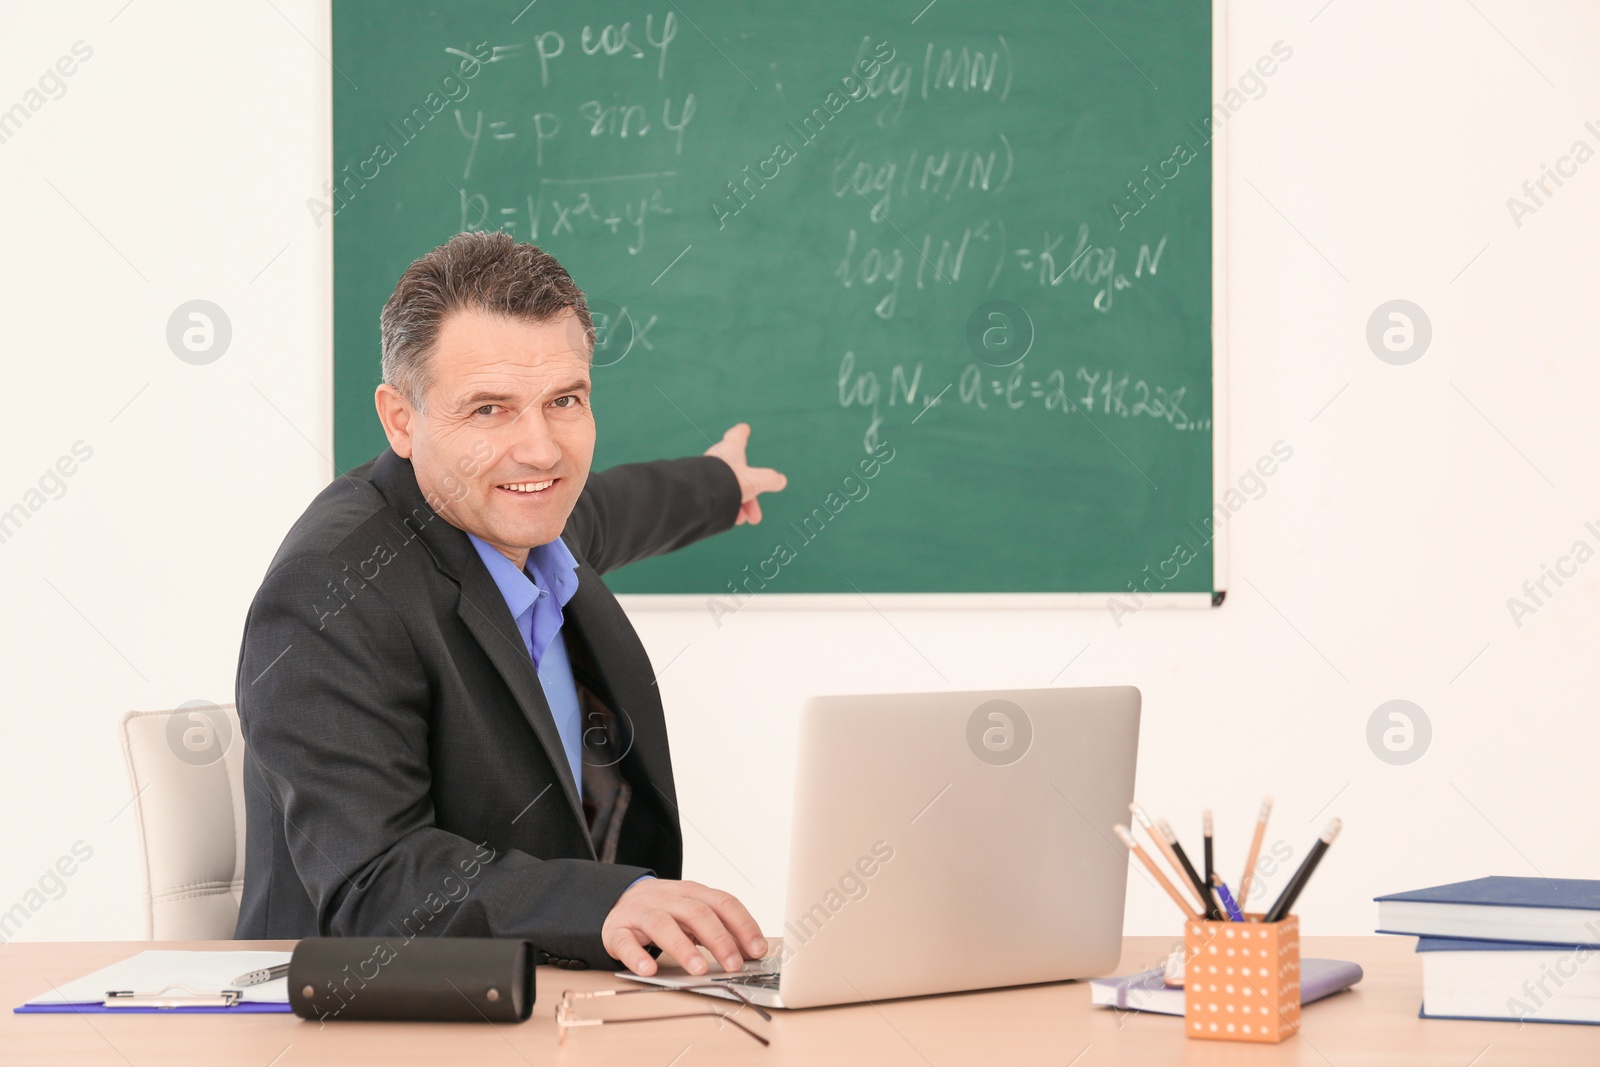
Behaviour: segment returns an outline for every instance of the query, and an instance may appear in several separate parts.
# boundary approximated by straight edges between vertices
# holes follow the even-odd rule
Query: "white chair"
[[[122,743],[132,787],[145,883],[146,940],[233,940],[242,892],[245,851],[245,812],[243,790],[243,741],[235,706],[194,703],[171,711],[126,712],[121,720]]]

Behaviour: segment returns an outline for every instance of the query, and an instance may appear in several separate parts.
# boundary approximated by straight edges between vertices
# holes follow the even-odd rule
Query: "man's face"
[[[561,534],[589,473],[595,439],[588,354],[573,343],[583,334],[571,310],[548,322],[530,322],[473,310],[458,310],[443,320],[431,358],[433,381],[425,400],[425,413],[418,413],[385,386],[380,387],[379,408],[395,453],[411,459],[419,486],[436,511],[453,525],[487,541],[521,566],[530,548],[553,541]]]

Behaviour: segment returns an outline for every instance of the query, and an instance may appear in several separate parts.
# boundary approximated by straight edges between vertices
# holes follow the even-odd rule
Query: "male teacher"
[[[729,969],[767,951],[755,921],[732,895],[681,879],[682,835],[663,710],[650,659],[601,574],[761,518],[759,494],[784,488],[784,475],[746,464],[747,425],[737,425],[703,456],[620,466],[590,475],[595,436],[590,367],[595,332],[583,294],[552,256],[500,233],[460,234],[407,268],[381,314],[383,380],[374,399],[390,448],[331,483],[306,509],[275,555],[247,616],[236,688],[246,747],[247,856],[238,938],[493,936],[528,938],[551,964],[656,970],[651,945],[705,973],[702,945]]]

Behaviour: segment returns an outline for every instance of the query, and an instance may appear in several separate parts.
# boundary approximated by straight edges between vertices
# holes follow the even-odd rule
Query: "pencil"
[[[1237,903],[1230,894],[1227,888],[1218,875],[1214,873],[1212,877],[1212,884],[1220,898],[1223,905],[1231,921],[1244,922],[1245,918]]]
[[[1129,805],[1130,810],[1147,833],[1170,865],[1171,869],[1181,882],[1190,886],[1191,892],[1193,888],[1176,855],[1147,813],[1136,802]],[[1208,909],[1204,897],[1197,894],[1195,899],[1199,901],[1202,913],[1207,913]]]
[[[1181,864],[1183,872],[1200,894],[1204,907],[1206,918],[1211,921],[1224,921],[1226,917],[1218,906],[1208,887],[1203,881],[1184,851],[1169,823],[1163,818],[1157,820],[1157,825],[1164,840]]]
[[[1278,899],[1264,917],[1263,922],[1278,922],[1286,916],[1303,890],[1324,854],[1342,827],[1342,821],[1336,817],[1327,826],[1287,885]]]
[[[1263,841],[1266,827],[1273,803],[1272,796],[1266,796],[1263,801],[1260,809],[1252,843],[1248,854],[1244,873],[1239,883],[1238,900],[1242,907],[1248,903],[1248,896],[1255,868]]]
[[[1127,826],[1119,824],[1113,828],[1120,839],[1148,870],[1157,882],[1180,908],[1188,920],[1197,920],[1201,917],[1190,907],[1189,903],[1160,869],[1154,861],[1133,838]]]
[[[1208,808],[1203,810],[1203,877],[1205,885],[1212,886],[1214,882],[1214,858],[1213,819],[1212,810]]]

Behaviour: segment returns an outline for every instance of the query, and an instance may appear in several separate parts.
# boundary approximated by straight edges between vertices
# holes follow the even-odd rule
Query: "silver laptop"
[[[715,996],[728,986],[762,1007],[798,1008],[1073,979],[1109,973],[1119,962],[1128,858],[1111,827],[1126,820],[1133,792],[1141,695],[1133,686],[819,697],[806,701],[800,726],[784,930],[766,959],[748,962],[742,973],[693,976],[674,966],[637,981],[666,986],[712,985]]]

